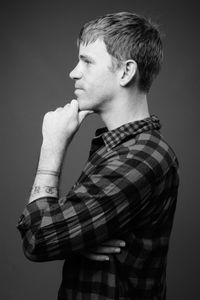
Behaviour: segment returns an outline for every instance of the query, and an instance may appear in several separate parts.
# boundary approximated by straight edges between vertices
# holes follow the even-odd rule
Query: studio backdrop
[[[74,67],[78,59],[77,54],[76,39],[82,25],[93,18],[106,13],[122,11],[130,11],[148,16],[159,25],[163,33],[164,49],[164,61],[161,73],[153,84],[148,100],[151,114],[155,114],[160,118],[162,125],[162,133],[173,147],[179,159],[181,184],[169,251],[167,272],[168,300],[195,300],[200,299],[199,285],[200,281],[199,271],[200,267],[200,240],[199,236],[200,228],[199,214],[200,210],[199,191],[199,99],[199,55],[200,51],[199,42],[199,11],[192,1],[146,1],[142,0],[104,1],[22,1],[1,1],[0,17],[1,47],[1,91],[0,105],[1,109],[1,208],[1,256],[1,300],[45,300],[55,300],[60,283],[63,261],[58,261],[43,263],[34,263],[27,260],[23,254],[20,235],[16,228],[17,221],[28,199],[36,168],[42,139],[41,130],[43,116],[47,112],[65,104],[75,97],[73,83],[68,74]],[[104,125],[96,114],[88,117],[74,139],[68,152],[65,162],[61,186],[61,193],[65,194],[78,178],[87,159],[91,140],[96,129]]]

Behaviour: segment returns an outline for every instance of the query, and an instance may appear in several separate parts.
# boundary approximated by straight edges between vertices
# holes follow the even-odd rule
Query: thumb
[[[78,101],[74,99],[70,101],[72,102],[70,103],[71,107],[74,111],[76,113],[78,113],[78,107],[79,109]]]
[[[92,110],[83,110],[85,111],[80,111],[79,114],[79,124],[81,124],[83,120],[84,120],[87,115],[94,113]]]

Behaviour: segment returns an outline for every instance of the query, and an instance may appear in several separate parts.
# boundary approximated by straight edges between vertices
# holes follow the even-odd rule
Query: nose
[[[74,69],[69,73],[70,78],[73,79],[80,79],[82,77],[82,73],[80,69],[79,62]]]

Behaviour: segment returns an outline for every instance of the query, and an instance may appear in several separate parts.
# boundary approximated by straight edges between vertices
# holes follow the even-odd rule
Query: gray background
[[[163,133],[178,155],[180,163],[181,186],[169,252],[168,263],[168,300],[175,300],[200,299],[199,256],[200,250],[199,227],[199,213],[200,209],[197,176],[199,169],[199,130],[198,126],[199,104],[199,30],[200,26],[197,5],[192,1],[141,1],[110,1],[106,0],[94,1],[39,1],[1,1],[0,18],[1,45],[0,49],[1,71],[1,97],[0,124],[1,136],[1,211],[1,256],[1,299],[6,300],[36,300],[55,300],[61,277],[62,261],[58,261],[46,263],[32,263],[23,256],[20,237],[15,227],[18,219],[25,205],[34,177],[41,141],[41,126],[44,113],[57,107],[62,106],[73,98],[73,83],[69,78],[68,74],[77,62],[76,38],[80,28],[85,22],[99,15],[111,12],[124,11],[128,10],[147,15],[160,24],[162,30],[165,34],[165,58],[162,72],[155,82],[149,97],[150,111],[160,117],[163,127]],[[100,119],[96,116],[89,116],[76,136],[68,152],[62,182],[62,192],[66,192],[78,177],[84,165],[95,129],[103,125]]]

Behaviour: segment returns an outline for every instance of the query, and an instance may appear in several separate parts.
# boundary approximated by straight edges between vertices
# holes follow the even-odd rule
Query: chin
[[[91,102],[92,101],[90,101],[86,99],[80,98],[82,97],[77,97],[77,100],[79,104],[79,110],[94,110],[94,108]]]

